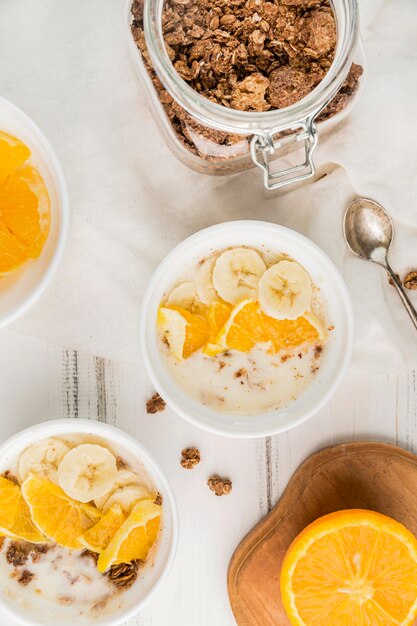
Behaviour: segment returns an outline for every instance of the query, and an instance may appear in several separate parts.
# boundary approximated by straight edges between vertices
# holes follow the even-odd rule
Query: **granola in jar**
[[[261,0],[210,0],[204,3],[199,0],[168,0],[164,5],[162,16],[162,29],[166,50],[177,73],[193,90],[213,102],[229,109],[258,113],[284,109],[298,102],[316,88],[324,78],[334,59],[336,42],[336,27],[334,14],[328,0],[276,0],[272,2]],[[154,69],[146,43],[143,27],[143,0],[134,0],[132,7],[132,34],[172,129],[180,143],[192,153],[207,161],[221,161],[235,159],[247,154],[250,136],[218,130],[201,123],[181,106],[167,91]],[[321,123],[343,110],[357,91],[363,68],[354,63],[338,92],[316,118]],[[286,132],[275,134],[274,139],[283,136]]]

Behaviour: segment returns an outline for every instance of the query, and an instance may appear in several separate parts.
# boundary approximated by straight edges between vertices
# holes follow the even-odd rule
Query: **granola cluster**
[[[181,466],[185,469],[194,469],[195,466],[199,464],[201,459],[200,452],[197,448],[186,448],[181,451],[182,458],[180,462]]]
[[[334,16],[328,0],[166,0],[162,16],[162,26],[167,52],[177,72],[196,91],[214,102],[233,109],[260,112],[287,107],[300,100],[315,88],[324,77],[333,60],[336,43],[336,28]],[[132,33],[165,111],[179,139],[192,151],[206,158],[207,154],[201,152],[195,141],[195,134],[220,145],[230,146],[242,140],[241,136],[209,129],[199,124],[172,99],[155,74],[146,47],[142,24],[143,0],[134,0],[132,7]],[[356,91],[362,68],[353,64],[349,75],[339,92],[317,119],[322,121],[344,108],[352,94]]]
[[[221,496],[230,494],[232,490],[232,483],[230,479],[226,478],[222,478],[218,475],[213,475],[208,479],[207,484],[210,490],[214,492],[216,496]]]
[[[417,271],[413,270],[408,273],[405,277],[403,283],[406,288],[412,290],[417,290]]]

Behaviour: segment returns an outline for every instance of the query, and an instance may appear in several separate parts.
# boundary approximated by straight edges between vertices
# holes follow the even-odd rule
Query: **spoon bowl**
[[[372,261],[385,266],[387,261],[387,253],[393,237],[393,225],[391,219],[385,209],[375,201],[365,198],[356,198],[349,206],[346,212],[344,220],[344,235],[347,243],[351,251],[358,256],[364,259]]]

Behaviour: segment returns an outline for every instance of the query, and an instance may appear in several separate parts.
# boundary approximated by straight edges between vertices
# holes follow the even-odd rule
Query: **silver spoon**
[[[366,198],[356,198],[349,206],[344,217],[343,230],[345,239],[350,250],[360,258],[373,262],[385,268],[389,275],[414,325],[417,330],[417,312],[406,294],[401,282],[390,266],[387,258],[388,252],[393,236],[393,225],[390,217],[383,207],[376,202]]]

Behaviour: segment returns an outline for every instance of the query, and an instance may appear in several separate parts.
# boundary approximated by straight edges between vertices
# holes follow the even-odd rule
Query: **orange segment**
[[[5,228],[10,232],[19,243],[27,248],[28,256],[35,258],[40,254],[49,232],[50,206],[49,196],[44,182],[37,170],[28,166],[16,171],[11,174],[0,188],[0,220]]]
[[[263,318],[266,332],[270,338],[276,352],[286,349],[287,350],[300,346],[305,343],[314,343],[318,341],[320,337],[319,331],[305,316],[292,320],[278,320],[263,314]]]
[[[158,316],[157,323],[170,347],[171,350],[175,357],[180,360],[188,358],[188,357],[207,343],[209,336],[209,325],[206,319],[198,315],[193,314],[180,307],[161,307],[158,312]]]
[[[0,275],[7,273],[13,269],[16,269],[28,259],[28,253],[26,248],[13,237],[13,235],[0,223]]]
[[[0,131],[0,182],[6,178],[10,173],[20,167],[29,157],[31,153],[28,147],[18,139],[4,132]]]
[[[114,504],[100,520],[91,528],[79,538],[81,544],[91,551],[99,553],[106,548],[116,532],[125,520],[125,516],[123,510],[119,504]]]
[[[222,302],[215,302],[210,304],[206,315],[209,326],[209,336],[208,343],[204,346],[203,351],[206,355],[211,356],[224,352],[227,348],[216,343],[216,341],[218,334],[229,318],[233,307],[229,304]]]
[[[228,320],[223,328],[217,336],[217,343],[225,346],[230,349],[234,349],[244,352],[248,351],[258,343],[269,341],[269,336],[266,331],[263,315],[260,310],[257,302],[253,300],[246,300],[235,306]]]
[[[314,522],[301,532],[291,545],[284,559],[281,572],[281,595],[286,612],[293,626],[322,626],[326,624],[334,626],[410,626],[417,616],[417,539],[403,525],[388,517],[372,511],[356,510],[346,510],[327,515]]]
[[[19,486],[7,479],[0,476],[0,535],[3,536],[21,539],[36,543],[45,543],[45,538],[34,525],[32,521],[29,509],[23,497]]]
[[[29,507],[33,522],[42,533],[60,545],[68,548],[77,549],[82,548],[82,544],[78,541],[79,537],[97,523],[101,516],[98,510],[91,505],[78,502],[67,496],[61,488],[44,478],[30,473],[22,485],[22,493]]]
[[[154,500],[150,498],[146,498],[139,501],[134,507],[129,516],[115,534],[105,550],[101,552],[98,561],[98,568],[100,572],[106,572],[113,564],[122,562],[127,563],[137,559],[144,560],[146,559],[157,538],[159,533],[161,510],[160,505],[155,504]]]

